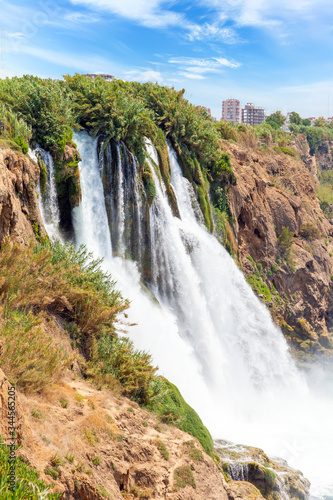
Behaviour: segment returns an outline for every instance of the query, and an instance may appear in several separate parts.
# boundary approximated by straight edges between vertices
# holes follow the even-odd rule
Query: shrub
[[[23,138],[19,136],[20,137],[15,138],[14,141],[19,147],[24,154],[27,154],[29,149],[27,142],[25,142]]]
[[[196,447],[194,440],[191,440],[184,443],[184,449],[185,453],[187,453],[194,462],[199,462],[203,461],[203,454],[201,450]]]
[[[278,246],[281,254],[285,257],[289,257],[293,239],[294,234],[293,233],[289,228],[290,227],[283,227],[283,229],[281,233],[278,238]]]
[[[47,498],[50,500],[60,499],[61,494],[51,493],[50,490],[54,486],[47,486],[44,480],[39,479],[39,472],[38,472],[23,461],[21,457],[17,457],[15,464],[16,481],[15,488],[15,494],[11,493],[9,489],[10,485],[10,469],[8,466],[10,449],[2,444],[0,447],[0,484],[1,498],[10,500],[11,499],[21,499],[38,500],[42,498]],[[0,435],[0,443],[4,443],[2,438]]]
[[[174,473],[174,477],[177,488],[184,488],[189,485],[190,486],[192,486],[195,490],[196,486],[196,485],[192,470],[189,466],[185,466],[175,469]]]
[[[166,446],[163,442],[159,441],[157,441],[156,444],[160,452],[162,457],[166,460],[169,460],[169,453],[166,447]]]
[[[311,223],[306,223],[302,225],[300,233],[301,237],[302,237],[307,240],[319,239],[321,234],[319,228],[314,225]]]

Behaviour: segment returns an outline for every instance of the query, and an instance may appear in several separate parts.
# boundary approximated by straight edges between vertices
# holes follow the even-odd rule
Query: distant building
[[[327,125],[331,123],[333,121],[333,117],[329,117],[329,119],[328,117],[326,121]]]
[[[314,126],[314,123],[316,119],[315,117],[309,117],[308,119],[310,120],[311,124],[311,126]]]
[[[292,116],[292,112],[288,112],[286,116],[286,118],[285,123],[281,126],[283,127],[281,127],[283,131],[289,131],[290,119],[291,114]]]
[[[223,120],[236,123],[236,124],[241,123],[242,119],[242,115],[241,104],[239,100],[235,99],[229,99],[222,102],[222,120]]]
[[[106,81],[111,81],[115,79],[116,78],[112,75],[106,74],[85,74],[81,76],[83,76],[90,79],[95,80],[96,77],[100,77],[104,79]]]
[[[265,116],[265,109],[262,107],[257,107],[252,103],[247,103],[244,109],[242,109],[242,122],[246,124],[254,125],[258,125],[264,122],[266,117]]]

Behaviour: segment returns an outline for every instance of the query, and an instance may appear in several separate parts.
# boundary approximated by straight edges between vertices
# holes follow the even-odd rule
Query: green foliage
[[[0,100],[10,106],[12,110],[30,126],[33,132],[33,139],[38,141],[42,147],[57,155],[64,151],[66,143],[71,140],[74,121],[71,92],[64,82],[57,80],[46,79],[30,76],[23,76],[25,77],[0,80]],[[25,140],[28,138],[21,134]]]
[[[331,207],[333,203],[333,170],[321,171],[319,178],[320,182],[319,188],[317,186],[316,193],[321,203],[320,202],[320,206],[327,218],[333,218],[333,211]]]
[[[302,119],[299,114],[294,111],[290,114],[289,121],[290,123],[294,123],[294,124],[298,125],[302,124]]]
[[[48,174],[47,171],[45,164],[41,157],[39,155],[38,159],[38,163],[40,170],[40,186],[42,195],[44,196],[45,194],[46,187]]]
[[[68,408],[68,404],[69,404],[68,400],[65,398],[61,398],[60,401],[61,406],[64,408]]]
[[[266,284],[264,282],[261,277],[256,274],[252,274],[246,277],[246,278],[248,282],[253,289],[259,296],[263,296],[264,300],[270,302],[272,299],[272,294],[270,290]]]
[[[222,153],[220,157],[213,165],[211,171],[212,175],[218,182],[234,184],[236,183],[236,178],[231,165],[230,157],[227,153]]]
[[[319,228],[311,223],[306,223],[302,225],[300,233],[300,236],[308,240],[319,239],[321,235]]]
[[[44,480],[39,479],[39,473],[22,460],[23,459],[18,456],[15,463],[16,481],[16,485],[14,493],[9,490],[10,482],[10,468],[9,455],[10,451],[8,447],[2,444],[0,446],[0,497],[7,500],[17,500],[21,499],[34,500],[38,500],[42,498],[46,498],[50,500],[54,500],[60,498],[60,494],[51,493],[50,490],[52,487],[46,485]],[[0,435],[0,442],[3,443],[2,437]]]
[[[273,149],[282,151],[284,153],[290,156],[295,156],[295,152],[289,148],[285,147],[278,146],[274,146]]]
[[[140,164],[144,164],[145,154],[145,137],[153,138],[156,133],[156,126],[153,120],[153,115],[142,100],[136,96],[133,83],[116,80],[107,83],[102,77],[92,80],[76,73],[76,76],[65,76],[66,83],[73,93],[74,108],[80,125],[92,130],[94,136],[105,134],[104,148],[106,148],[110,140],[123,140],[136,156]]]
[[[266,118],[266,124],[268,124],[277,129],[277,128],[281,128],[282,126],[285,122],[286,118],[282,115],[281,111],[278,111],[270,115]]]
[[[185,466],[175,469],[174,474],[174,478],[177,488],[184,488],[189,485],[190,486],[192,486],[195,490],[196,486],[196,485],[192,470],[189,466]]]
[[[73,247],[56,243],[53,247],[46,243],[35,246],[23,247],[5,243],[0,252],[0,290],[1,300],[0,315],[1,325],[0,336],[6,343],[6,356],[1,357],[1,365],[11,379],[22,387],[38,390],[56,378],[68,363],[68,358],[59,341],[43,327],[43,322],[51,315],[58,315],[67,326],[70,333],[84,352],[89,353],[92,340],[104,335],[115,336],[114,323],[118,314],[127,308],[128,304],[115,289],[111,277],[103,272],[100,266],[100,261],[93,261],[84,248],[76,252]]]
[[[106,334],[101,336],[96,345],[92,350],[92,359],[91,368],[88,374],[107,380],[107,376],[111,375],[121,383],[123,394],[132,398],[140,404],[147,404],[150,398],[151,386],[154,382],[154,374],[156,370],[151,364],[152,360],[151,356],[144,351],[136,350],[133,345],[132,341],[125,337],[119,338]]]
[[[302,125],[306,127],[312,126],[311,125],[311,120],[309,119],[302,119]]]
[[[1,96],[0,99],[0,118],[5,118],[5,130],[1,133],[1,137],[4,137],[10,139],[18,139],[24,143],[28,143],[31,138],[32,134],[31,128],[24,119],[20,118],[17,113],[15,113],[11,107],[1,102]],[[1,86],[1,79],[0,84]]]
[[[212,456],[213,452],[213,442],[209,432],[202,422],[200,418],[194,410],[186,403],[177,387],[162,377],[157,377],[151,388],[152,390],[149,403],[147,406],[150,410],[157,412],[163,422],[175,425],[186,432],[197,438],[205,451]]]
[[[29,147],[28,145],[21,136],[14,138],[13,140],[19,147],[24,154],[27,154],[29,149]]]
[[[294,234],[293,233],[289,228],[290,227],[283,227],[283,229],[281,233],[278,237],[278,244],[279,250],[282,256],[286,258],[288,258],[290,254]]]
[[[194,440],[191,440],[184,443],[184,450],[194,462],[200,462],[204,460],[203,454],[201,450],[196,447],[195,442]]]
[[[314,121],[314,125],[315,127],[326,128],[326,119],[322,116],[318,118]]]
[[[325,140],[333,140],[333,129],[329,127],[319,127],[313,126],[313,127],[301,125],[292,124],[289,128],[293,133],[298,134],[305,134],[310,148],[310,154],[313,155],[315,154],[321,142]]]
[[[162,458],[166,459],[164,460],[169,460],[169,453],[166,446],[163,442],[159,441],[156,442],[157,447],[159,450],[161,454]]]
[[[145,169],[142,176],[143,183],[147,198],[148,204],[151,206],[155,198],[156,194],[156,189],[154,181],[150,167],[145,162]]]

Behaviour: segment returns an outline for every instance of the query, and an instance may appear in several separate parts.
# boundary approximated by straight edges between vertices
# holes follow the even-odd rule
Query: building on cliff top
[[[96,77],[100,77],[104,79],[106,81],[111,81],[115,79],[115,76],[107,74],[85,74],[81,76],[83,76],[90,79],[95,80]]]
[[[252,103],[247,103],[244,109],[242,109],[242,122],[246,124],[254,125],[258,125],[264,122],[266,118],[265,113],[265,109],[262,107],[258,107],[256,106]]]

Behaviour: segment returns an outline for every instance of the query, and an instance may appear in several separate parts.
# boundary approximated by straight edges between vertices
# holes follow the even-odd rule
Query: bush
[[[289,257],[291,249],[294,234],[293,233],[289,228],[290,227],[283,227],[283,229],[281,233],[278,238],[278,246],[281,254],[285,257]]]
[[[14,141],[20,148],[23,153],[26,154],[28,153],[29,147],[27,143],[26,143],[22,137],[18,137],[14,139]]]
[[[307,240],[319,239],[321,235],[319,228],[315,226],[311,223],[306,223],[302,225],[300,233],[300,236]]]
[[[52,486],[47,486],[44,480],[39,479],[39,473],[22,460],[20,457],[17,457],[15,464],[16,476],[16,484],[15,493],[13,493],[9,490],[10,480],[9,455],[10,451],[8,447],[1,444],[0,447],[0,486],[1,498],[8,500],[21,499],[38,500],[42,498],[47,498],[50,500],[60,499],[61,494],[51,493]],[[0,443],[4,443],[2,438],[0,435]]]
[[[128,304],[115,289],[111,277],[103,273],[100,267],[100,261],[92,261],[83,247],[77,252],[71,247],[57,243],[52,247],[48,243],[25,247],[5,243],[0,250],[0,292],[2,306],[0,310],[1,331],[0,337],[5,340],[6,354],[1,361],[1,365],[12,380],[22,387],[39,390],[59,375],[70,359],[51,331],[57,327],[49,322],[47,330],[43,324],[51,316],[60,316],[83,352],[89,357],[92,340],[106,334],[115,336],[114,322],[118,313],[127,308]]]
[[[185,466],[175,469],[174,473],[174,477],[177,488],[184,488],[187,486],[192,486],[195,490],[196,486],[196,485],[192,470],[189,466]]]

